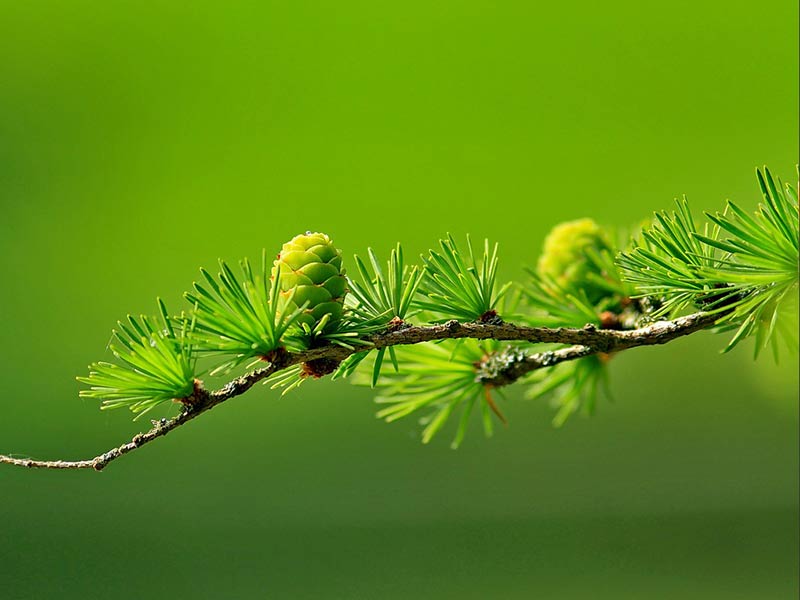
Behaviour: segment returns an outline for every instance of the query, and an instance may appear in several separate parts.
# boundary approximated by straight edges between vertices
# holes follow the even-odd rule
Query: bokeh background
[[[304,230],[327,231],[348,256],[371,246],[384,255],[399,240],[414,257],[447,232],[501,241],[502,277],[521,278],[523,265],[533,263],[550,226],[583,215],[614,226],[637,223],[685,192],[696,210],[720,208],[727,197],[754,209],[758,196],[753,167],[766,163],[783,178],[794,178],[798,154],[797,2],[563,2],[100,2],[0,2],[0,451],[41,458],[83,459],[120,443],[144,427],[125,412],[100,413],[95,402],[78,400],[75,378],[93,360],[106,358],[111,326],[128,313],[154,312],[156,294],[175,307],[202,267],[278,249],[283,241]],[[512,424],[486,441],[475,427],[459,452],[448,449],[450,431],[423,448],[414,420],[388,425],[375,419],[370,391],[326,380],[282,399],[262,386],[98,473],[0,469],[0,598],[41,598],[792,598],[798,594],[798,379],[795,359],[752,361],[749,346],[721,357],[723,339],[704,332],[662,348],[633,350],[611,364],[615,403],[603,402],[595,418],[576,418],[560,431],[550,427],[551,408],[513,391],[504,408]]]

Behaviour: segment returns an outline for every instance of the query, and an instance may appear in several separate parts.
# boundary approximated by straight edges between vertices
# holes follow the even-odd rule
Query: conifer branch
[[[485,435],[492,435],[494,418],[507,422],[492,392],[526,379],[529,398],[554,394],[558,409],[552,422],[558,427],[577,411],[592,414],[600,390],[607,390],[609,355],[634,347],[664,343],[712,326],[718,331],[735,331],[725,351],[752,336],[756,353],[769,347],[777,357],[779,343],[798,349],[792,317],[797,315],[800,235],[797,191],[765,171],[756,172],[763,201],[752,214],[731,201],[723,213],[706,213],[708,222],[698,227],[686,201],[678,201],[677,211],[657,213],[651,225],[619,247],[612,232],[588,218],[559,224],[548,235],[530,282],[498,283],[498,247],[484,240],[482,254],[469,240],[461,249],[451,235],[417,265],[407,264],[399,243],[384,264],[368,249],[368,262],[356,257],[357,278],[346,273],[341,252],[325,233],[306,232],[285,243],[271,264],[265,249],[259,266],[243,259],[238,272],[222,261],[217,277],[201,269],[203,281],[185,296],[191,306],[173,317],[160,300],[158,317],[131,317],[119,323],[110,349],[116,362],[94,362],[79,380],[89,386],[79,396],[101,400],[101,409],[128,408],[139,416],[171,400],[183,405],[178,417],[153,421],[153,428],[89,461],[43,461],[0,455],[0,463],[39,468],[102,470],[108,463],[177,428],[262,381],[286,393],[309,379],[348,377],[377,389],[378,416],[388,422],[422,413],[422,442],[428,443],[453,415],[460,413],[452,447],[459,447],[476,406],[481,414]],[[242,364],[253,370],[213,392],[203,388],[197,362],[204,357],[218,362],[207,374],[227,373]],[[527,346],[540,343],[536,353]]]
[[[528,355],[511,365],[508,371],[496,375],[494,380],[483,379],[482,383],[500,387],[510,384],[529,372],[596,354],[617,352],[636,347],[663,344],[712,326],[718,318],[718,314],[698,313],[668,321],[661,321],[638,329],[623,331],[600,329],[592,325],[581,328],[560,328],[530,327],[506,323],[497,324],[465,323],[452,320],[443,324],[428,326],[414,326],[369,336],[365,340],[375,349],[443,340],[468,338],[477,340],[520,341],[532,343],[557,343],[574,345],[562,349]],[[60,469],[92,469],[101,472],[110,462],[167,434],[225,401],[244,394],[254,385],[291,366],[321,360],[342,361],[358,350],[333,345],[295,353],[278,353],[267,366],[252,371],[230,382],[220,389],[212,392],[205,390],[200,382],[196,380],[194,393],[183,400],[183,411],[173,418],[154,421],[151,430],[136,435],[128,442],[87,460],[70,461],[58,460],[50,461],[14,457],[0,454],[0,463],[29,468]]]

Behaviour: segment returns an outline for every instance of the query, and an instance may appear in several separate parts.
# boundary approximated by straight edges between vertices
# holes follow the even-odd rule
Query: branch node
[[[476,321],[476,323],[488,325],[502,325],[504,322],[502,318],[498,314],[496,310],[492,309],[482,314]]]
[[[387,332],[391,333],[404,330],[413,326],[398,316],[394,316],[387,325]]]
[[[341,361],[335,359],[325,358],[319,358],[302,363],[302,377],[311,377],[318,379],[334,372],[339,366]]]

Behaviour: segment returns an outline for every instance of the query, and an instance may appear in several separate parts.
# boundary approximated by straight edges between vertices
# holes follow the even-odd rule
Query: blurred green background
[[[794,178],[798,154],[798,8],[796,2],[677,2],[664,3],[300,2],[0,2],[0,313],[0,451],[41,458],[83,459],[120,443],[148,424],[78,399],[75,378],[93,360],[108,358],[109,329],[126,313],[154,312],[156,294],[175,306],[202,267],[274,250],[299,231],[323,230],[349,255],[371,246],[384,255],[400,239],[414,257],[447,232],[501,241],[502,276],[520,278],[522,264],[533,264],[549,227],[585,215],[614,226],[635,223],[686,192],[696,210],[720,208],[727,197],[752,208],[759,201],[753,167],[766,163],[783,178]],[[0,598],[42,598],[792,598],[798,594],[798,379],[795,359],[752,361],[748,347],[720,357],[723,339],[704,333],[658,348],[628,352],[611,364],[615,403],[603,403],[596,418],[576,418],[560,431],[550,428],[551,408],[513,394],[504,409],[512,424],[487,442],[475,427],[459,452],[448,449],[450,431],[423,448],[414,420],[388,426],[376,420],[369,390],[323,381],[282,399],[263,386],[112,465],[104,472],[39,472],[0,467]]]

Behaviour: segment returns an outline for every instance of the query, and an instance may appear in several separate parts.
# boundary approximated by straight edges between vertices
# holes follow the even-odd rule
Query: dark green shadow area
[[[622,517],[561,517],[552,519],[463,521],[369,526],[286,527],[265,518],[259,522],[242,521],[233,513],[209,526],[206,515],[191,515],[189,510],[170,522],[150,521],[137,528],[125,523],[110,527],[107,520],[43,519],[34,531],[20,521],[4,525],[4,535],[14,537],[14,555],[0,555],[0,574],[16,581],[8,600],[57,597],[61,598],[224,597],[316,599],[333,598],[526,598],[537,597],[618,599],[657,598],[717,599],[789,598],[797,591],[795,530],[798,521],[793,510],[753,511]],[[12,574],[3,572],[10,564],[17,565]]]

